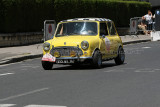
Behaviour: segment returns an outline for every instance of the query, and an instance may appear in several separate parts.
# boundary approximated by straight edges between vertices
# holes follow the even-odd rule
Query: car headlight
[[[49,51],[50,49],[50,43],[47,42],[43,44],[43,47],[44,51]]]
[[[82,41],[81,43],[81,47],[83,50],[87,50],[89,47],[89,43],[86,41]]]

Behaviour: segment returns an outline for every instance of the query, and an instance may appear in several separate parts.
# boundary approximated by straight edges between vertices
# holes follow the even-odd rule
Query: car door
[[[111,21],[107,23],[109,34],[109,36],[108,37],[111,42],[111,56],[115,57],[114,56],[116,55],[118,46],[118,40],[120,39],[118,35],[113,22]]]
[[[110,58],[110,54],[111,56],[110,51],[110,44],[111,46],[110,39],[107,37],[109,36],[107,28],[107,23],[105,22],[101,22],[100,24],[100,28],[99,32],[100,36],[100,50],[103,56],[102,58],[105,59]]]

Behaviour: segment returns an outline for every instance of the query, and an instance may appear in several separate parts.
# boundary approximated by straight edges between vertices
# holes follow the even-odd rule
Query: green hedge
[[[0,4],[1,4],[0,9],[3,12],[0,12],[1,15],[2,13],[0,20],[0,33],[3,32],[28,32],[41,31],[41,30],[43,26],[43,21],[46,19],[54,19],[54,8],[52,0],[2,0]]]
[[[102,17],[111,19],[115,22],[117,26],[124,27],[128,26],[129,25],[129,21],[131,17],[137,17],[146,14],[148,9],[151,9],[151,5],[149,3],[145,2],[127,1],[117,1],[99,0],[86,0],[80,1],[82,0],[77,1],[75,0],[73,3],[73,0],[72,1],[64,0],[55,0],[55,8],[56,16],[55,18],[59,21],[65,19],[79,17]]]
[[[0,0],[0,33],[13,32],[29,32],[40,31],[43,27],[43,21],[47,19],[48,20],[53,19],[51,20],[56,20],[56,22],[67,19],[71,18],[86,17],[102,17],[111,19],[115,22],[117,26],[124,27],[128,26],[129,24],[129,20],[131,17],[140,16],[146,14],[147,10],[151,8],[150,4],[145,2],[127,1],[97,0]]]

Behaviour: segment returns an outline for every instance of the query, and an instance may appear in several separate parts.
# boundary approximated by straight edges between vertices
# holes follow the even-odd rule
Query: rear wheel
[[[96,50],[93,56],[93,63],[94,67],[99,68],[103,67],[102,66],[102,56],[99,50]]]
[[[123,48],[121,47],[119,47],[118,54],[118,55],[115,59],[115,63],[118,65],[120,65],[124,63],[125,59],[125,53]]]
[[[51,70],[53,66],[53,63],[45,61],[42,61],[42,67],[46,70]]]

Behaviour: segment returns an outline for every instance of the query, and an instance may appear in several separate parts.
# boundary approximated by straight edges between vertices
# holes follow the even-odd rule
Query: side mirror
[[[102,35],[102,38],[105,38],[105,35]]]

